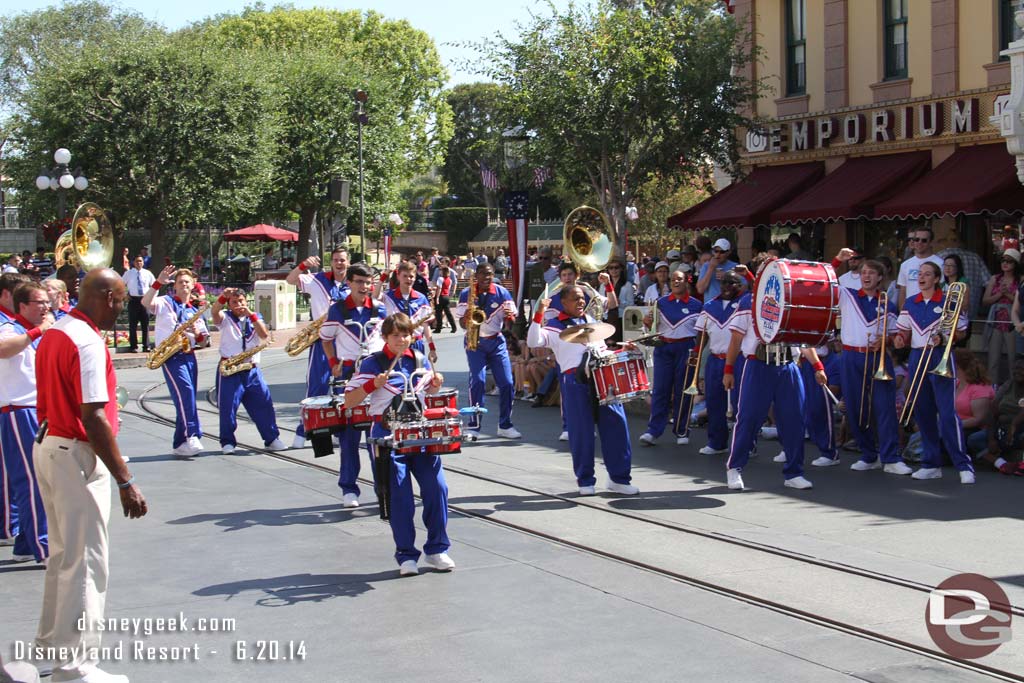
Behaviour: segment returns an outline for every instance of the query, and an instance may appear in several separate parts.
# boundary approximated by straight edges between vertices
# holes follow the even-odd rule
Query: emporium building
[[[1018,228],[1024,211],[1024,190],[998,126],[989,121],[1009,101],[1010,63],[999,53],[1020,36],[1013,22],[1016,0],[734,0],[734,18],[748,30],[761,54],[744,75],[769,85],[748,113],[766,123],[758,129],[739,131],[742,177],[703,202],[669,219],[670,226],[728,236],[737,244],[741,261],[749,257],[752,240],[778,241],[791,232],[800,232],[809,251],[827,259],[845,245],[862,245],[870,256],[902,257],[907,229],[928,225],[935,231],[937,251],[958,239],[993,265],[1005,224]]]

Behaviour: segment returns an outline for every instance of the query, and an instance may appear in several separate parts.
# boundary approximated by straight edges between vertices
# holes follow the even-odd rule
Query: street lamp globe
[[[50,180],[49,176],[45,175],[40,175],[36,178],[35,182],[37,189],[42,190],[46,190],[50,188]]]
[[[49,189],[56,191],[60,186],[57,178],[51,177],[49,180]]]
[[[69,150],[65,148],[60,148],[54,152],[54,159],[57,164],[66,164],[70,163],[71,158],[71,154]]]
[[[77,176],[74,181],[74,186],[76,190],[83,191],[88,188],[88,179],[84,176]]]
[[[71,174],[66,172],[60,176],[59,181],[58,181],[61,188],[66,189],[71,189],[75,184],[75,178]]]

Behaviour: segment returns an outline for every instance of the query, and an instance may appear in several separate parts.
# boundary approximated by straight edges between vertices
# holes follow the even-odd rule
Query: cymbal
[[[573,343],[587,344],[603,340],[612,336],[615,332],[615,327],[610,324],[602,322],[594,322],[568,327],[558,335],[561,340]]]

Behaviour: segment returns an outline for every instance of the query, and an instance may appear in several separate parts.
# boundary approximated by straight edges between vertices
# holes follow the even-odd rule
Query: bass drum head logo
[[[1011,613],[1007,594],[995,581],[978,574],[959,574],[948,578],[931,591],[926,608],[926,626],[932,640],[944,653],[963,659],[977,659],[991,654],[1002,644],[1011,640]]]
[[[761,275],[763,283],[759,289],[758,294],[760,298],[757,304],[757,322],[759,335],[763,342],[768,343],[772,341],[779,330],[784,302],[782,291],[782,280],[777,270],[768,270]]]

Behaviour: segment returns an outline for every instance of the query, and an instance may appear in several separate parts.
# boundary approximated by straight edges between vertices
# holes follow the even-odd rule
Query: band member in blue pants
[[[725,365],[732,334],[729,325],[739,306],[738,297],[742,294],[746,281],[738,272],[729,271],[722,277],[720,294],[704,304],[702,314],[696,325],[696,333],[707,333],[708,356],[704,374],[704,389],[708,418],[708,443],[698,451],[704,455],[720,455],[728,452],[729,434],[727,416],[730,399],[735,410],[739,395],[738,384],[728,393],[723,383]],[[734,375],[741,376],[745,358],[740,354],[734,362]]]

